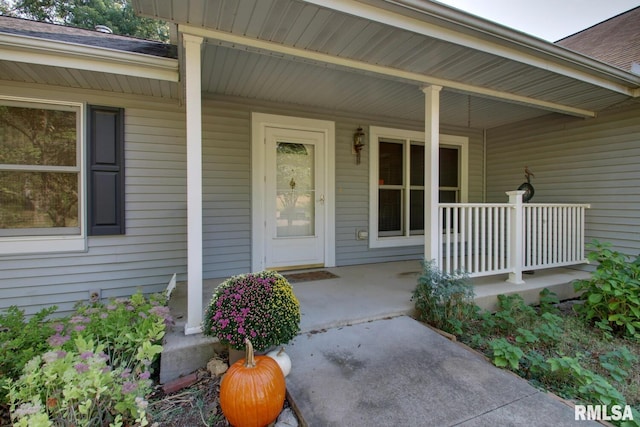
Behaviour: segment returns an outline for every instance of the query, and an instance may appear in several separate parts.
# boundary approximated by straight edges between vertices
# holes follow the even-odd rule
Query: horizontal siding
[[[360,165],[355,165],[355,157],[351,151],[353,133],[360,124],[368,131],[367,125],[385,126],[419,131],[424,129],[422,123],[408,122],[399,123],[378,118],[351,117],[347,114],[324,113],[286,106],[255,102],[251,105],[233,100],[207,100],[203,107],[203,178],[205,185],[204,221],[206,225],[204,236],[205,257],[204,264],[205,278],[224,277],[249,271],[251,267],[251,226],[250,119],[252,111],[334,121],[336,125],[335,167],[336,171],[336,265],[350,265],[422,258],[423,246],[392,248],[369,248],[368,241],[358,240],[356,234],[358,230],[368,230],[369,194],[369,151],[365,146]],[[462,128],[443,127],[441,132],[469,137],[469,201],[483,201],[483,143],[481,131]]]
[[[594,239],[612,243],[616,249],[628,254],[638,254],[640,250],[640,185],[640,106],[635,108],[602,113],[596,119],[580,119],[551,116],[544,120],[536,120],[489,131],[487,149],[487,191],[489,201],[502,201],[507,199],[503,192],[516,189],[524,180],[523,172],[525,164],[536,176],[530,180],[535,189],[534,202],[590,203],[591,207],[586,214],[586,242]]]
[[[225,277],[251,271],[251,219],[250,202],[251,198],[250,113],[244,108],[233,108],[205,101],[203,106],[203,274],[205,278]]]
[[[186,280],[187,247],[186,236],[186,158],[184,110],[172,101],[157,102],[148,98],[127,96],[111,96],[97,91],[57,90],[41,87],[36,90],[26,85],[4,86],[0,82],[0,90],[10,95],[37,97],[125,107],[126,204],[126,236],[89,237],[87,253],[0,257],[0,309],[17,304],[32,313],[45,306],[55,303],[62,310],[71,310],[77,301],[86,301],[90,290],[101,289],[103,297],[127,296],[141,289],[147,293],[164,290],[172,274],[177,273],[179,280]],[[367,241],[356,240],[356,230],[368,230],[368,148],[362,152],[362,163],[356,167],[351,148],[353,131],[360,125],[374,125],[421,131],[423,124],[406,121],[391,122],[378,118],[357,117],[333,112],[306,111],[297,107],[224,99],[208,99],[203,102],[203,278],[221,278],[249,271],[251,267],[251,117],[252,111],[335,121],[336,125],[336,258],[338,266],[421,258],[422,247],[370,249]],[[470,201],[481,201],[483,192],[482,133],[466,129],[442,129],[443,133],[470,136]]]
[[[141,290],[145,293],[163,291],[174,272],[184,279],[186,272],[186,159],[184,113],[175,101],[165,99],[160,101],[142,97],[114,96],[94,91],[58,90],[50,88],[8,85],[0,84],[2,94],[121,107],[125,108],[126,213],[126,236],[96,236],[88,238],[88,251],[82,253],[0,257],[0,309],[16,304],[32,314],[44,306],[57,305],[62,312],[71,310],[77,301],[87,301],[90,290],[101,289],[103,298],[124,297]]]

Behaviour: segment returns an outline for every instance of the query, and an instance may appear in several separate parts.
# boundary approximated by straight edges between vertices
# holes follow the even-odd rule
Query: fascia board
[[[0,60],[19,62],[117,74],[173,82],[179,81],[177,59],[159,57],[132,52],[127,52],[93,46],[89,46],[72,43],[49,40],[26,36],[3,33],[0,33]]]

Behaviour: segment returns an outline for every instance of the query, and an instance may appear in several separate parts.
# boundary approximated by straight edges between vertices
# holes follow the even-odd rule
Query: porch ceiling
[[[339,111],[345,111],[423,121],[424,98],[419,86],[430,83],[444,86],[441,98],[441,121],[448,124],[481,128],[489,128],[558,111],[554,106],[566,106],[570,114],[590,116],[579,112],[597,112],[629,99],[640,85],[640,78],[523,34],[438,4],[424,1],[336,0],[134,0],[133,4],[139,14],[163,19],[179,24],[181,31],[199,34],[205,38],[203,58],[203,91],[214,94],[287,103]]]

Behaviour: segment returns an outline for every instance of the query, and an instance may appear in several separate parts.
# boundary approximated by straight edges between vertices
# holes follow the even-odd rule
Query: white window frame
[[[379,236],[378,226],[379,198],[379,140],[383,138],[408,141],[425,141],[425,133],[421,132],[390,128],[371,126],[369,130],[369,146],[370,150],[369,163],[370,190],[369,199],[369,248],[378,248],[412,246],[424,246],[424,235],[409,235],[408,226],[404,236]],[[460,152],[460,202],[465,203],[468,199],[468,137],[444,134],[439,134],[440,146],[447,146],[459,148]],[[407,169],[404,170],[405,180],[409,179]],[[405,167],[407,162],[405,157]]]
[[[17,97],[0,96],[0,104],[18,103],[35,108],[44,105],[51,107],[59,106],[63,108],[69,108],[76,110],[77,118],[76,167],[69,168],[71,172],[79,173],[78,194],[79,218],[79,234],[67,235],[48,235],[44,230],[42,235],[4,236],[0,237],[0,256],[59,253],[86,251],[87,246],[86,237],[86,200],[85,196],[86,180],[85,139],[85,107],[83,103],[67,102],[53,100]],[[11,167],[0,168],[0,170],[17,170]]]

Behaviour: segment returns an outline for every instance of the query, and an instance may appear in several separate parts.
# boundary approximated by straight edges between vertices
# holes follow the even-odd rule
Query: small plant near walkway
[[[462,333],[464,323],[475,316],[476,308],[473,302],[474,298],[473,288],[469,282],[468,276],[464,273],[456,274],[445,274],[435,266],[434,261],[423,261],[423,270],[418,279],[418,284],[413,293],[412,297],[421,320],[441,330],[455,334]]]
[[[621,426],[640,426],[640,341],[636,335],[614,333],[628,328],[602,328],[594,325],[593,317],[587,308],[572,309],[574,304],[562,304],[554,294],[545,289],[540,293],[540,306],[528,306],[519,295],[498,295],[498,307],[495,312],[483,311],[469,302],[465,279],[453,280],[454,287],[447,292],[440,288],[450,282],[449,277],[439,273],[432,263],[425,263],[425,273],[420,278],[413,298],[421,320],[447,332],[455,334],[460,341],[482,353],[498,367],[509,369],[537,386],[579,404],[592,405],[630,405],[634,419],[617,422]],[[633,266],[621,274],[628,274],[637,267]]]

